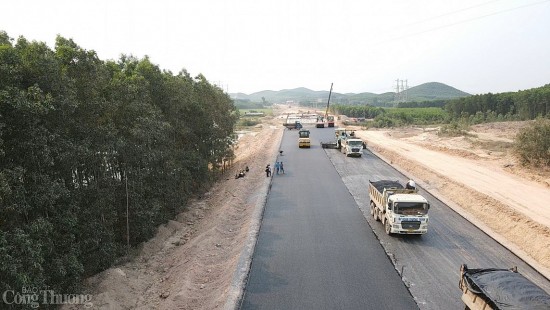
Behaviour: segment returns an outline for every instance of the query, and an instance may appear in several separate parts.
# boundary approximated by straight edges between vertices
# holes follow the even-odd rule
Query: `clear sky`
[[[248,94],[264,90],[277,90],[304,87],[314,90],[328,90],[333,82],[335,92],[344,93],[374,92],[379,93],[394,91],[396,79],[407,80],[409,88],[427,82],[441,82],[473,94],[507,92],[542,86],[550,83],[550,0],[249,0],[92,0],[1,0],[0,5],[0,28],[13,38],[23,36],[28,40],[46,42],[53,50],[56,34],[72,39],[84,49],[96,51],[101,60],[118,59],[121,54],[132,55],[141,58],[146,55],[161,68],[176,73],[185,68],[193,77],[201,73],[211,82],[231,93],[240,92]]]

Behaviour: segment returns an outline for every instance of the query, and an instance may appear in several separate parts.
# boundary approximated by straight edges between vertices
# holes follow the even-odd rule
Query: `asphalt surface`
[[[284,162],[285,175],[273,175],[272,187],[268,197],[243,299],[240,309],[418,309],[417,305],[362,213],[319,142],[332,139],[334,132],[333,128],[316,129],[310,127],[312,144],[311,149],[298,149],[298,132],[287,130],[284,135],[281,146],[284,155],[278,158]]]
[[[361,158],[348,158],[336,150],[326,149],[327,154],[351,194],[399,272],[421,309],[465,309],[460,299],[461,293],[458,287],[460,265],[464,263],[470,268],[510,268],[516,265],[520,273],[545,290],[550,293],[550,282],[522,260],[425,190],[420,187],[420,194],[427,198],[431,205],[428,233],[422,236],[386,236],[382,223],[374,221],[370,214],[369,206],[368,183],[369,179],[375,181],[383,179],[398,180],[404,183],[409,179],[366,149]]]
[[[550,281],[507,249],[422,188],[420,192],[431,203],[429,232],[422,236],[387,236],[381,223],[374,221],[369,212],[368,181],[386,179],[407,181],[407,177],[366,149],[361,158],[346,157],[337,150],[320,148],[320,141],[331,141],[335,130],[329,128],[319,129],[311,128],[312,149],[297,149],[297,131],[285,131],[282,144],[286,174],[274,176],[272,189],[268,199],[262,224],[241,309],[464,309],[458,284],[460,265],[464,263],[470,268],[510,268],[517,265],[519,272],[544,290],[550,293]]]

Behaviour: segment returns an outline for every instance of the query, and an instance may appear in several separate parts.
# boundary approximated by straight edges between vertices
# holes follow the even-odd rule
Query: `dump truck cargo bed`
[[[468,309],[494,309],[550,309],[550,295],[545,291],[519,273],[515,268],[511,269],[497,269],[493,268],[475,269],[468,269],[466,265],[462,265],[461,270],[461,277],[459,286],[463,293],[462,300]]]

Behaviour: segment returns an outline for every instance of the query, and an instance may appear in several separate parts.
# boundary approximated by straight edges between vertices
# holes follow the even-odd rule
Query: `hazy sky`
[[[26,39],[46,42],[53,50],[56,35],[71,38],[84,49],[95,50],[101,59],[118,59],[121,53],[141,58],[146,55],[161,68],[176,73],[185,68],[193,77],[202,72],[208,80],[229,92],[251,93],[264,90],[276,90],[305,87],[315,90],[328,90],[333,82],[335,92],[370,92],[379,93],[394,91],[396,79],[407,80],[410,87],[429,82],[441,82],[473,94],[515,91],[550,84],[550,0],[245,0],[148,0],[98,0],[90,1],[68,0],[1,0],[0,28],[13,38],[23,35]]]

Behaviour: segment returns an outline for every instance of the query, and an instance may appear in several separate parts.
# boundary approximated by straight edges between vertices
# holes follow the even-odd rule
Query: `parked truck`
[[[335,127],[335,119],[334,115],[328,115],[327,118],[327,123],[328,127]]]
[[[286,128],[290,130],[295,129],[300,129],[303,127],[300,121],[296,120],[293,121],[288,119],[283,124]]]
[[[370,212],[376,221],[381,221],[388,235],[394,234],[426,234],[429,220],[428,211],[430,207],[428,202],[422,195],[418,194],[417,189],[407,189],[397,181],[386,180],[374,181],[369,181]]]
[[[550,309],[550,295],[535,284],[517,272],[517,266],[510,269],[497,269],[493,268],[473,269],[468,269],[466,264],[461,265],[459,287],[462,292],[461,299],[465,305],[465,309],[477,310],[516,309]]]

